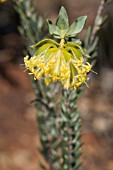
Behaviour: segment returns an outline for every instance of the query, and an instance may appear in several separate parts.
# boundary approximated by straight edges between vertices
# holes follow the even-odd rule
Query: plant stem
[[[63,95],[61,110],[62,109],[61,116],[61,120],[60,127],[62,136],[63,134],[63,139],[61,147],[62,153],[62,158],[61,169],[68,170],[78,170],[80,166],[80,158],[81,152],[80,154],[81,143],[80,139],[81,135],[81,129],[80,131],[81,125],[81,120],[80,115],[77,109],[77,101],[80,94],[79,95],[78,91],[69,91],[63,90],[62,96]]]
[[[63,37],[60,42],[60,49],[62,49],[64,45],[64,43],[65,41]]]

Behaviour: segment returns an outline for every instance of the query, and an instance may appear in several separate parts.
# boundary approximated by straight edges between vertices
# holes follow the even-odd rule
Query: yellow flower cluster
[[[61,44],[59,44],[54,41],[50,39],[46,39],[33,46],[33,48],[37,48],[37,50],[33,57],[32,56],[29,60],[29,56],[26,56],[24,59],[25,64],[26,68],[30,70],[31,73],[29,74],[34,74],[34,78],[40,80],[38,79],[44,78],[46,85],[49,85],[51,81],[52,82],[60,81],[65,88],[75,89],[79,86],[85,83],[85,82],[87,78],[87,73],[91,70],[92,66],[87,62],[85,62],[84,57],[88,57],[88,55],[84,52],[83,48],[79,44],[72,42],[64,43],[64,42],[63,38],[60,43]]]

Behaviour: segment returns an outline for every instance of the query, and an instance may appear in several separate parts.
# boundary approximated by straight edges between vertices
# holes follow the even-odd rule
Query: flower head
[[[29,69],[31,73],[29,74],[33,74],[35,79],[39,79],[44,78],[46,84],[48,85],[52,82],[60,81],[62,85],[66,88],[75,89],[85,83],[87,78],[87,74],[91,69],[92,67],[89,62],[85,59],[89,57],[83,49],[81,45],[81,41],[74,38],[78,33],[82,30],[86,20],[87,16],[82,16],[80,17],[69,26],[68,17],[67,13],[64,7],[61,7],[58,17],[56,21],[56,24],[54,24],[49,20],[47,20],[48,30],[49,28],[49,33],[53,36],[58,39],[61,39],[60,44],[55,41],[51,39],[45,39],[41,41],[33,46],[32,47],[36,49],[36,51],[34,55],[29,60],[29,56],[24,57],[25,64],[27,69]]]
[[[92,66],[87,62],[85,62],[85,57],[89,57],[85,52],[79,43],[71,42],[66,43],[63,38],[59,44],[56,42],[50,39],[45,39],[33,46],[33,48],[37,48],[37,50],[33,57],[32,56],[29,60],[29,56],[26,56],[24,59],[25,64],[27,69],[29,69],[31,73],[33,73],[35,79],[39,79],[44,78],[46,85],[48,85],[52,82],[60,81],[62,85],[66,88],[75,89],[85,83],[85,82],[87,78],[87,73],[91,70]]]

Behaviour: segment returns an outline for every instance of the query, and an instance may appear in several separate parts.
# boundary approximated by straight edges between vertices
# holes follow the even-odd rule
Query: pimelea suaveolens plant
[[[47,24],[48,26],[49,32],[54,38],[59,39],[61,39],[59,43],[54,40],[50,39],[45,39],[39,42],[32,46],[32,48],[36,50],[35,54],[29,59],[29,55],[24,58],[26,68],[30,70],[31,74],[33,74],[35,79],[39,79],[44,78],[46,85],[48,85],[52,82],[60,81],[64,88],[68,89],[72,89],[76,90],[77,88],[78,87],[85,83],[86,85],[87,75],[90,71],[92,67],[90,63],[86,61],[88,57],[89,59],[89,56],[84,50],[81,45],[81,41],[74,38],[83,28],[87,17],[85,16],[80,17],[74,22],[69,27],[68,17],[67,13],[64,7],[61,7],[58,18],[57,19],[55,24],[54,24],[49,20],[47,20]]]
[[[69,27],[68,21],[68,17],[65,9],[62,7],[55,25],[51,21],[47,20],[49,31],[51,35],[58,39],[58,42],[51,39],[45,39],[38,43],[35,43],[45,36],[45,32],[41,28],[37,27],[39,25],[38,17],[35,10],[35,7],[31,6],[30,1],[24,0],[19,1],[13,0],[15,3],[15,9],[18,13],[20,17],[21,22],[20,29],[21,34],[25,36],[30,44],[34,44],[32,52],[27,45],[26,51],[32,56],[34,50],[36,53],[29,60],[28,55],[25,59],[26,67],[32,72],[29,74],[34,74],[34,78],[38,80],[36,81],[31,81],[33,86],[37,101],[36,106],[38,118],[38,123],[40,131],[40,136],[41,142],[43,149],[40,150],[43,155],[50,166],[50,170],[78,170],[80,166],[81,145],[82,145],[80,140],[81,134],[80,128],[81,126],[81,122],[80,115],[77,109],[77,102],[80,95],[83,90],[80,86],[86,82],[87,78],[87,74],[91,69],[91,65],[86,61],[90,61],[93,65],[92,61],[94,60],[98,39],[96,36],[97,31],[101,28],[98,22],[100,18],[102,10],[106,1],[102,0],[98,11],[95,24],[93,29],[89,29],[87,35],[84,46],[91,58],[87,59],[89,56],[86,54],[81,46],[81,41],[74,38],[82,29],[86,20],[86,16],[80,17]],[[60,81],[66,89],[62,88],[62,98],[60,98],[60,107],[58,106],[59,102],[56,102],[57,94],[60,95],[61,89],[58,83],[53,83],[47,87],[44,83],[43,84],[43,78],[48,86],[50,82]],[[43,163],[38,160],[38,162],[42,168],[42,169],[46,169]],[[42,80],[38,81],[40,78]]]
[[[44,153],[47,161],[49,162],[51,170],[62,170],[60,169],[67,170],[65,169],[72,170],[79,170],[80,162],[79,158],[81,153],[80,154],[81,141],[80,143],[81,131],[80,133],[81,122],[79,113],[77,109],[77,102],[80,92],[79,86],[85,83],[87,85],[86,81],[87,79],[87,75],[92,67],[88,61],[89,56],[84,50],[81,45],[81,41],[74,38],[83,28],[87,17],[85,16],[80,17],[74,22],[69,26],[67,13],[64,7],[61,7],[58,17],[56,21],[56,24],[52,24],[51,20],[47,20],[47,24],[48,26],[49,32],[54,38],[58,39],[58,42],[52,39],[45,39],[39,42],[32,46],[33,50],[36,50],[34,55],[29,60],[29,56],[24,57],[26,68],[30,70],[29,74],[33,74],[36,80],[44,79],[47,86],[52,82],[60,81],[64,88],[62,91],[62,96],[60,109],[59,111],[56,106],[55,110],[48,109],[49,113],[46,117],[46,122],[45,119],[45,114],[43,113],[40,121],[40,114],[39,117],[39,124],[41,132],[41,138],[42,144],[44,148]],[[45,126],[40,122],[45,122]],[[48,128],[48,134],[46,131]]]

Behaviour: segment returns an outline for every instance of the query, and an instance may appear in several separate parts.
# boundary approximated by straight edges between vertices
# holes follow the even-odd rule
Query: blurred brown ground
[[[8,25],[10,30],[0,35],[0,170],[39,170],[37,162],[41,158],[37,151],[37,147],[40,147],[39,140],[39,136],[36,118],[35,110],[34,105],[29,103],[35,98],[30,82],[27,75],[22,67],[16,61],[17,59],[21,61],[22,50],[24,45],[24,41],[17,33],[15,29],[13,31],[11,26],[15,20],[12,16],[10,10],[3,12],[3,8],[4,7],[0,6],[0,26],[4,27]],[[79,109],[81,113],[82,121],[82,125],[83,135],[82,139],[85,143],[83,147],[84,154],[82,158],[84,162],[81,170],[113,170],[113,96],[113,68],[106,67],[102,68],[98,75],[91,75],[92,79],[90,84],[90,88],[86,90],[84,94],[80,99],[78,103]],[[75,18],[81,15],[88,15],[88,19],[87,24],[88,25],[93,23],[100,0],[79,0],[79,4],[77,0],[67,0],[63,1],[57,0],[52,1],[50,0],[38,0],[37,7],[39,14],[43,14],[47,13],[48,18],[54,20],[56,16],[59,9],[60,5],[65,4],[72,22]],[[83,39],[87,30],[85,28],[81,35],[82,40]]]

